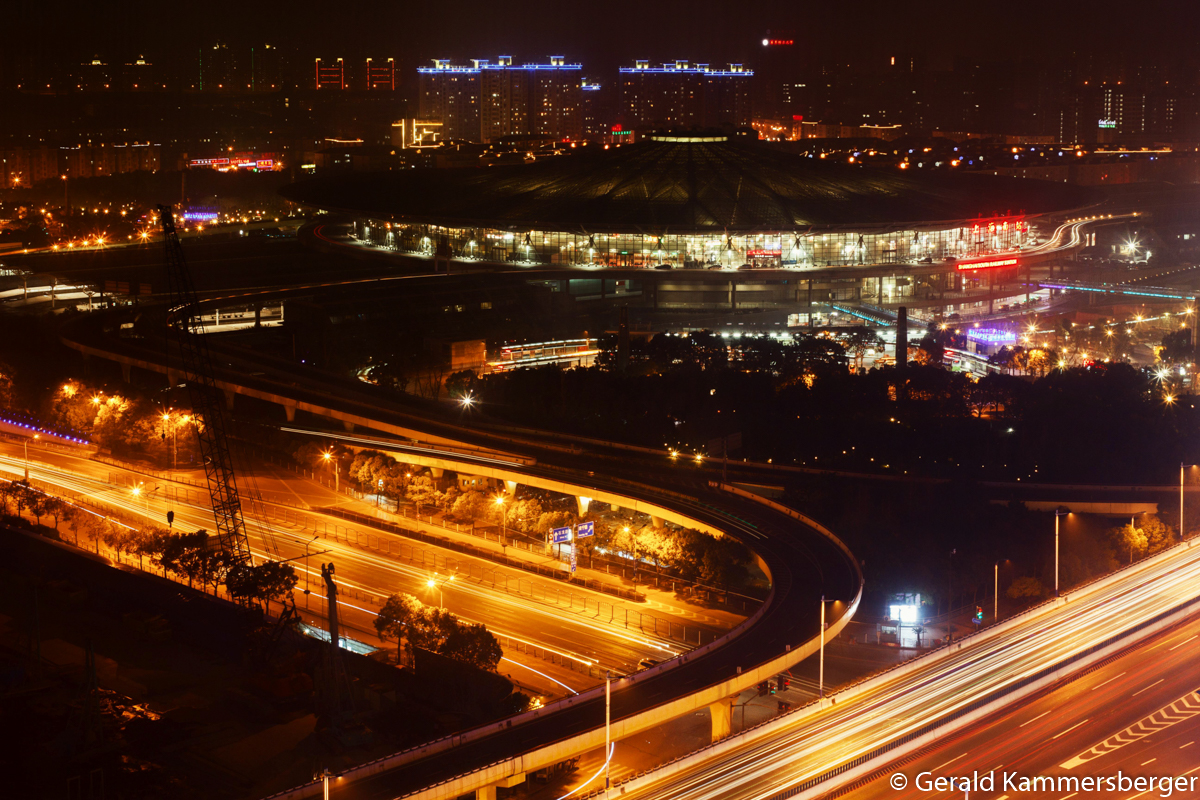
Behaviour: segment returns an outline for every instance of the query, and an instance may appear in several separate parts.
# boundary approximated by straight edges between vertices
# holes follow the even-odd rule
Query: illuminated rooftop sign
[[[956,268],[960,271],[975,271],[975,270],[1018,266],[1020,260],[1014,257],[1008,258],[1000,258],[981,261],[967,262],[959,263]]]
[[[1100,119],[1098,122],[1098,127],[1102,129],[1116,129],[1116,121],[1109,119]]]
[[[1017,341],[1017,337],[1015,332],[1006,330],[990,328],[972,328],[967,330],[966,335],[968,339],[979,343],[993,345],[1015,345]]]

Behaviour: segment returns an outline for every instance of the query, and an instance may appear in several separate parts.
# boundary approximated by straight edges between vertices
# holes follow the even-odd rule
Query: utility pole
[[[822,594],[820,604],[819,663],[819,701],[823,699],[824,695],[823,689],[824,679],[824,636],[826,624],[825,623],[825,596]]]
[[[606,670],[605,709],[605,795],[607,798],[610,785],[610,774],[609,769],[611,758],[611,734],[610,730],[611,716],[611,672]]]

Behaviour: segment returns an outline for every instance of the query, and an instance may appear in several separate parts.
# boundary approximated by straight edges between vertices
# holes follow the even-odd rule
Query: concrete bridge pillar
[[[716,742],[728,737],[731,733],[731,705],[729,700],[723,700],[709,705],[712,727],[712,742]]]
[[[285,404],[284,407],[287,422],[294,422],[297,409],[297,406],[293,404]]]
[[[261,323],[262,305],[257,303],[254,308],[255,322],[254,324],[256,328],[261,327]]]
[[[226,409],[233,412],[236,394],[236,392],[229,390],[224,390],[223,394],[224,394],[226,405]]]
[[[515,492],[518,486],[518,481],[504,481],[505,493],[511,497],[515,495]]]
[[[583,496],[577,496],[578,515],[582,517],[587,514],[592,498]]]
[[[497,794],[497,788],[511,788],[524,782],[526,778],[525,773],[518,773],[494,784],[477,789],[475,793],[476,800],[496,800]]]
[[[664,527],[664,522],[662,518],[651,515],[651,523],[652,527],[656,529],[660,529]]]
[[[355,430],[355,423],[348,421],[343,420],[343,427],[346,433],[353,433]]]
[[[432,476],[436,479],[441,479],[444,474],[444,468],[439,468],[431,467],[430,470]]]
[[[124,382],[129,383],[131,380],[131,369],[132,365],[128,363],[120,363],[121,371]]]

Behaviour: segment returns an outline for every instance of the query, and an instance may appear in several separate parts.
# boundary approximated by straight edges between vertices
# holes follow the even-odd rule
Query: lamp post
[[[1059,521],[1060,517],[1070,513],[1060,508],[1055,510],[1055,596],[1059,597],[1059,565],[1060,561],[1059,554],[1060,525]]]
[[[333,455],[331,451],[324,451],[321,456],[326,463],[331,463],[335,474],[335,493],[340,493],[340,472],[338,466],[337,461],[333,459]]]
[[[456,578],[453,574],[444,577],[439,581],[437,578],[439,574],[435,572],[433,578],[428,579],[426,583],[427,587],[437,589],[439,600],[439,608],[444,608],[444,602],[442,586],[446,583],[451,582]]]
[[[605,748],[604,752],[605,762],[605,795],[607,798],[610,785],[610,780],[609,767],[611,759],[611,736],[610,732],[611,712],[611,672],[606,670],[605,687]]]
[[[28,447],[29,439],[24,439],[24,454],[25,458],[24,475],[24,479],[27,483],[29,480],[29,462]],[[40,434],[35,433],[33,437],[34,441],[40,439]],[[1182,496],[1182,488],[1181,490],[1181,498]],[[1181,501],[1181,509],[1182,507],[1182,499]]]
[[[305,554],[304,558],[305,574],[305,587],[304,591],[305,597],[305,605],[307,611],[309,608],[309,598],[310,594],[309,585],[309,573],[308,562],[309,548],[311,545],[321,535],[317,534],[310,540],[305,543]]]
[[[1180,506],[1179,535],[1181,541],[1185,539],[1184,520],[1184,485],[1185,469],[1193,467],[1196,465],[1186,465],[1181,462],[1180,471]]]
[[[178,470],[177,447],[177,424],[186,423],[187,418],[183,417],[178,423],[173,423],[171,410],[163,413],[162,420],[171,432],[172,440],[173,470]]]
[[[506,553],[506,519],[507,507],[505,504],[505,497],[502,493],[495,497],[494,501],[495,505],[499,507],[501,511],[502,521],[502,532],[500,541],[502,548],[502,553]]]
[[[822,594],[820,604],[819,651],[819,701],[823,700],[824,664],[824,634],[826,626],[825,619],[825,596]]]
[[[994,608],[993,619],[994,621],[998,619],[998,572],[999,562],[997,561],[994,567]]]

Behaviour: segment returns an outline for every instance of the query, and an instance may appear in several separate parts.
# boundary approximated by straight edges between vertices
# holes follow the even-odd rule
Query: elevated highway
[[[781,672],[815,652],[819,645],[819,600],[823,596],[833,602],[826,639],[834,637],[851,618],[861,598],[862,577],[856,560],[832,534],[812,521],[791,516],[680,475],[663,453],[635,447],[591,447],[584,441],[555,441],[531,431],[501,428],[481,430],[435,418],[423,408],[400,408],[369,386],[350,380],[314,381],[312,373],[227,347],[215,346],[216,384],[231,399],[241,394],[284,407],[291,419],[298,409],[341,424],[348,430],[369,430],[417,440],[426,451],[401,455],[427,459],[443,468],[486,474],[506,482],[530,483],[629,508],[743,541],[756,555],[772,583],[771,595],[755,615],[723,638],[663,664],[622,679],[612,687],[612,736],[625,737],[685,714],[709,708],[715,739],[729,735],[729,697]],[[471,791],[488,798],[497,786],[518,782],[528,774],[603,744],[604,696],[600,688],[487,727],[467,732],[355,768],[342,776],[344,796],[384,798],[415,792],[426,798],[451,798]],[[168,375],[166,349],[146,341],[105,336],[99,319],[92,317],[65,331],[63,342],[90,357]],[[280,795],[289,798],[311,797],[320,792],[315,782]]]

